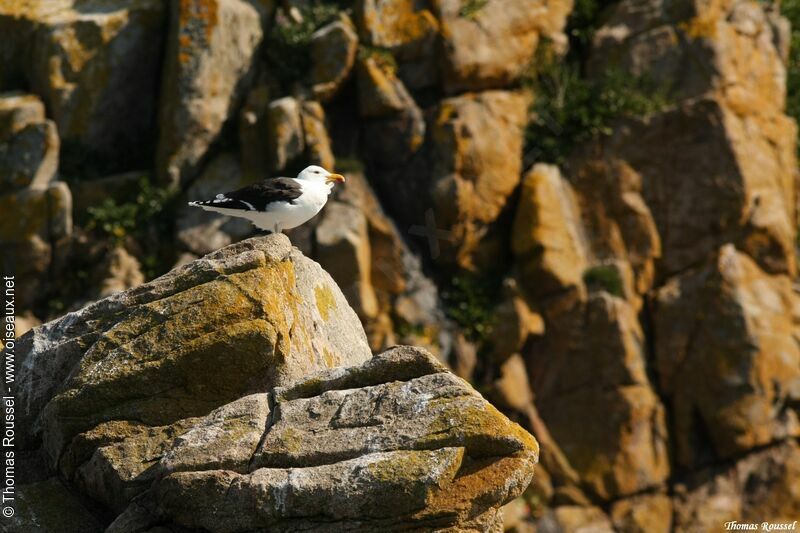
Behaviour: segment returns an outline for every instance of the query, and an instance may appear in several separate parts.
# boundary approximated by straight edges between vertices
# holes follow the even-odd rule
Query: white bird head
[[[307,167],[298,174],[297,179],[301,180],[326,183],[327,184],[342,183],[346,180],[342,175],[333,173],[330,172],[319,166],[313,165]]]

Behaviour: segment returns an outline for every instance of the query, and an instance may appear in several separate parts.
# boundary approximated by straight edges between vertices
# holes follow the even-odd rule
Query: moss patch
[[[508,455],[524,451],[532,452],[538,458],[539,446],[535,438],[517,424],[512,422],[490,404],[482,400],[468,400],[456,401],[450,398],[443,398],[430,402],[437,407],[437,416],[426,430],[427,437],[420,438],[417,444],[419,448],[436,448],[444,446],[465,446],[470,457],[488,457]]]
[[[620,297],[624,297],[624,287],[620,273],[616,267],[612,265],[601,265],[587,269],[583,275],[583,280],[589,289],[601,290],[605,291],[614,296]]]
[[[296,453],[302,450],[303,439],[302,434],[293,428],[289,427],[284,430],[280,435],[280,439],[286,451],[290,453]]]
[[[387,482],[401,482],[405,480],[417,480],[429,475],[433,460],[441,451],[418,451],[396,450],[386,459],[369,464],[368,469],[375,479]],[[448,474],[441,476],[453,478],[461,462],[460,458],[450,466],[454,466]],[[459,456],[463,457],[463,452],[459,452]]]

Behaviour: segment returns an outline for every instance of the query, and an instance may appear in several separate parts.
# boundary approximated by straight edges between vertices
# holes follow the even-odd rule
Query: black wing
[[[302,193],[301,187],[294,179],[281,177],[266,180],[234,191],[218,195],[214,199],[206,201],[192,202],[192,205],[204,206],[204,205],[222,208],[250,211],[266,211],[269,204],[276,202],[293,203]]]

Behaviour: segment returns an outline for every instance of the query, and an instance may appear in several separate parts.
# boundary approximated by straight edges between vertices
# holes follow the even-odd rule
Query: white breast
[[[268,211],[263,213],[247,213],[247,217],[257,226],[263,229],[273,231],[277,225],[279,230],[290,229],[301,225],[312,218],[324,207],[331,189],[327,184],[306,181],[302,181],[302,194],[292,203],[277,203],[270,205]]]

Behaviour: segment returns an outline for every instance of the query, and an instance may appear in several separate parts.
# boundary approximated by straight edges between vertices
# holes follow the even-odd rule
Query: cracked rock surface
[[[21,479],[22,506],[14,524],[20,530],[57,531],[46,525],[64,523],[47,514],[52,502],[75,507],[73,522],[87,524],[83,531],[133,532],[176,531],[329,531],[420,530],[471,531],[502,530],[501,506],[524,492],[532,478],[539,447],[533,437],[498,411],[424,349],[396,346],[372,358],[358,319],[328,275],[280,235],[252,239],[222,249],[143,286],[112,296],[31,331],[20,342],[20,424],[26,461],[39,458],[38,478]]]

